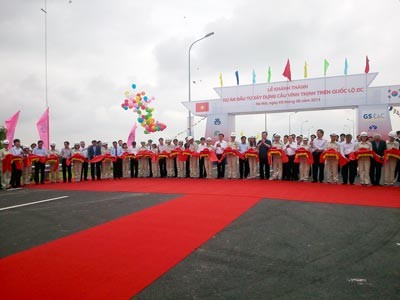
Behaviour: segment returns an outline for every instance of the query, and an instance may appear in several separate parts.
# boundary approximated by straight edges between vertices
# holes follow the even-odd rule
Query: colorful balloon
[[[148,106],[150,103],[155,100],[155,97],[147,97],[145,90],[137,93],[126,91],[125,94],[125,98],[121,106],[125,110],[132,109],[133,113],[137,113],[137,120],[144,129],[144,133],[147,134],[156,132],[164,130],[167,126],[165,124],[155,120],[153,117],[154,108]],[[137,87],[136,84],[132,84],[131,86],[134,91]]]

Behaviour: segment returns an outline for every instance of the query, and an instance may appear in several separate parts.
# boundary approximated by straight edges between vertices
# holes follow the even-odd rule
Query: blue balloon
[[[136,89],[136,84],[132,84],[132,88],[135,89]]]
[[[146,101],[148,100],[148,97],[146,96],[145,95],[143,99]]]
[[[142,118],[138,118],[138,122],[141,123],[143,122],[143,119]]]

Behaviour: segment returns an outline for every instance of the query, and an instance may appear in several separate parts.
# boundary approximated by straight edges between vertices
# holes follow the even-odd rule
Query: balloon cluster
[[[135,114],[136,112],[138,116],[137,120],[144,129],[145,134],[153,133],[159,131],[163,131],[167,127],[165,124],[155,120],[153,116],[154,108],[150,108],[149,104],[156,99],[153,97],[148,97],[144,91],[138,93],[126,91],[125,94],[126,98],[120,106],[125,110],[132,109]],[[132,89],[135,90],[136,88],[136,84],[132,84]]]

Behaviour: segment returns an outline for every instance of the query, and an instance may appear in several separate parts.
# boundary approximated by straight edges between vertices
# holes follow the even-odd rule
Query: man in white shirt
[[[10,154],[9,149],[9,142],[8,140],[4,140],[2,143],[4,148],[0,149],[0,164],[1,184],[1,188],[3,189],[7,189],[11,187],[10,182],[11,176],[11,172],[7,171],[3,172],[3,168],[2,167],[4,158],[9,154]]]
[[[218,135],[218,139],[215,143],[214,146],[216,150],[215,151],[218,160],[220,160],[223,154],[224,149],[228,148],[227,147],[227,143],[224,139],[224,135],[225,134],[221,133]],[[225,168],[226,160],[225,157],[222,161],[217,163],[217,179],[219,179],[224,178],[225,174]]]
[[[158,164],[159,162],[159,165],[160,177],[163,178],[167,177],[166,158],[165,157],[159,157]],[[165,151],[168,149],[164,143],[164,139],[163,138],[159,138],[159,142],[158,149],[160,154]]]
[[[347,184],[349,181],[350,185],[354,185],[354,183],[357,173],[357,161],[355,160],[349,160],[346,165],[342,166],[341,169],[342,178],[343,180],[343,184]],[[347,134],[345,138],[345,141],[340,144],[340,151],[341,155],[347,158],[349,158],[350,154],[355,151],[355,149],[356,143],[353,142],[351,134]]]
[[[247,177],[249,173],[249,162],[247,158],[243,159],[239,159],[239,173],[240,179],[247,178]],[[249,146],[247,142],[245,141],[247,140],[246,136],[241,136],[241,143],[239,143],[238,147],[238,151],[242,154],[244,154],[249,148]]]
[[[87,161],[86,161],[82,163],[81,182],[83,178],[84,181],[87,181],[88,169],[88,165],[89,165]],[[80,150],[82,154],[82,156],[88,159],[88,150],[86,146],[84,141],[81,141],[80,144]]]
[[[41,160],[37,160],[35,163],[34,180],[36,184],[39,184],[39,172],[40,174],[40,183],[44,185],[45,177],[45,163],[40,161]],[[47,150],[43,148],[43,141],[39,140],[36,147],[33,149],[32,154],[36,155],[40,157],[45,157],[47,154]]]
[[[313,155],[313,157],[314,161],[312,169],[313,173],[313,183],[320,182],[322,183],[324,179],[324,172],[325,164],[321,163],[320,162],[320,157],[323,151],[326,149],[327,141],[326,139],[323,139],[324,132],[322,129],[318,129],[317,132],[317,138],[314,139],[310,144]]]
[[[15,161],[12,165],[11,179],[10,183],[13,188],[17,188],[21,187],[22,165],[22,162],[21,165],[21,169],[17,168],[17,164]],[[10,153],[15,156],[20,156],[22,159],[23,154],[23,150],[21,146],[20,141],[19,139],[16,139],[13,141],[14,145],[11,149]]]
[[[297,144],[292,135],[289,135],[288,140],[284,147],[284,151],[285,151],[288,157],[288,162],[286,165],[287,169],[286,173],[287,177],[288,180],[292,180],[297,181],[298,179],[298,174],[296,171],[295,163],[294,162],[295,156],[295,152],[297,148]]]
[[[204,163],[205,159],[204,157],[200,157],[199,160],[199,178],[206,178],[207,176],[205,169],[205,165]],[[200,143],[197,148],[197,152],[199,153],[204,150],[207,146],[206,141],[204,137],[201,137],[200,139]]]
[[[120,147],[116,141],[113,141],[112,147],[110,149],[110,153],[111,155],[116,157],[116,161],[114,162],[113,163],[113,175],[114,179],[121,179],[122,177],[122,159],[121,157],[123,152],[122,147]]]
[[[138,159],[136,158],[131,158],[130,161],[130,174],[131,178],[137,178],[138,176],[138,167],[139,169],[138,163]],[[137,145],[136,141],[132,141],[131,145],[133,146],[131,148],[130,146],[129,152],[135,155],[136,156],[139,150],[137,147]]]

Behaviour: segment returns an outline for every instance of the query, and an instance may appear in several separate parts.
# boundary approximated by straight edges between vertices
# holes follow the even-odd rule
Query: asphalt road
[[[177,195],[134,193],[100,192],[54,191],[24,189],[0,192],[0,258],[7,256],[12,254],[95,226],[144,209],[177,197]],[[14,206],[32,203],[32,205],[10,208]],[[49,199],[52,201],[39,203],[35,202]]]
[[[296,202],[292,201],[263,200],[221,232],[135,297],[134,300],[157,299],[323,299],[400,299],[400,210],[381,208]]]

